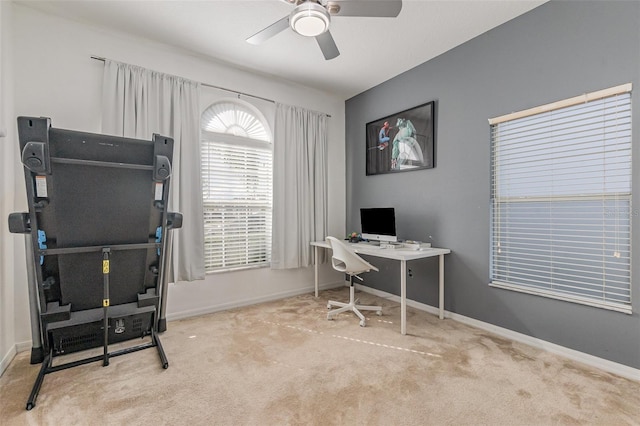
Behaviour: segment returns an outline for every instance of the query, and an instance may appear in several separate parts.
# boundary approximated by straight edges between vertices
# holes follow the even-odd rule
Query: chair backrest
[[[372,270],[378,271],[378,269],[363,259],[344,243],[335,237],[327,236],[326,241],[330,244],[332,251],[332,265],[335,270],[351,275],[355,275],[364,272],[368,272]]]

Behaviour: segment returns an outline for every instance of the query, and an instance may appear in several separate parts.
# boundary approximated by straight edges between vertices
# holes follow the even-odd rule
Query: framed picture
[[[372,175],[427,169],[435,167],[434,149],[435,143],[435,100],[404,111],[367,123],[366,128],[366,176]]]

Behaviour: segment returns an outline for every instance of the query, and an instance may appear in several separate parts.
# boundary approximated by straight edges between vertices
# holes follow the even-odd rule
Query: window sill
[[[574,295],[568,295],[542,289],[529,288],[503,282],[495,281],[489,283],[489,287],[499,288],[548,298],[599,308],[618,312],[630,315],[632,314],[632,307],[627,305],[609,302],[602,302]]]
[[[247,265],[235,267],[227,268],[222,268],[211,271],[206,271],[206,275],[213,275],[221,273],[234,272],[250,270],[257,269],[266,268],[270,267],[270,263],[262,263],[260,264],[247,266]]]

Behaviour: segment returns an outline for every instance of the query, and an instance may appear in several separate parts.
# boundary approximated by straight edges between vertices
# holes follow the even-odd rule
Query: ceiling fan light
[[[296,32],[301,35],[309,37],[315,37],[327,31],[329,27],[330,20],[330,16],[326,9],[317,3],[308,1],[301,4],[294,9],[290,16],[290,27]]]

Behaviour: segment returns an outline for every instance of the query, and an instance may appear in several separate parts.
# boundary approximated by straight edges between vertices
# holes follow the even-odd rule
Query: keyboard
[[[370,243],[366,242],[360,242],[356,243],[350,243],[350,244],[354,249],[361,248],[366,249],[381,249],[380,245]]]

